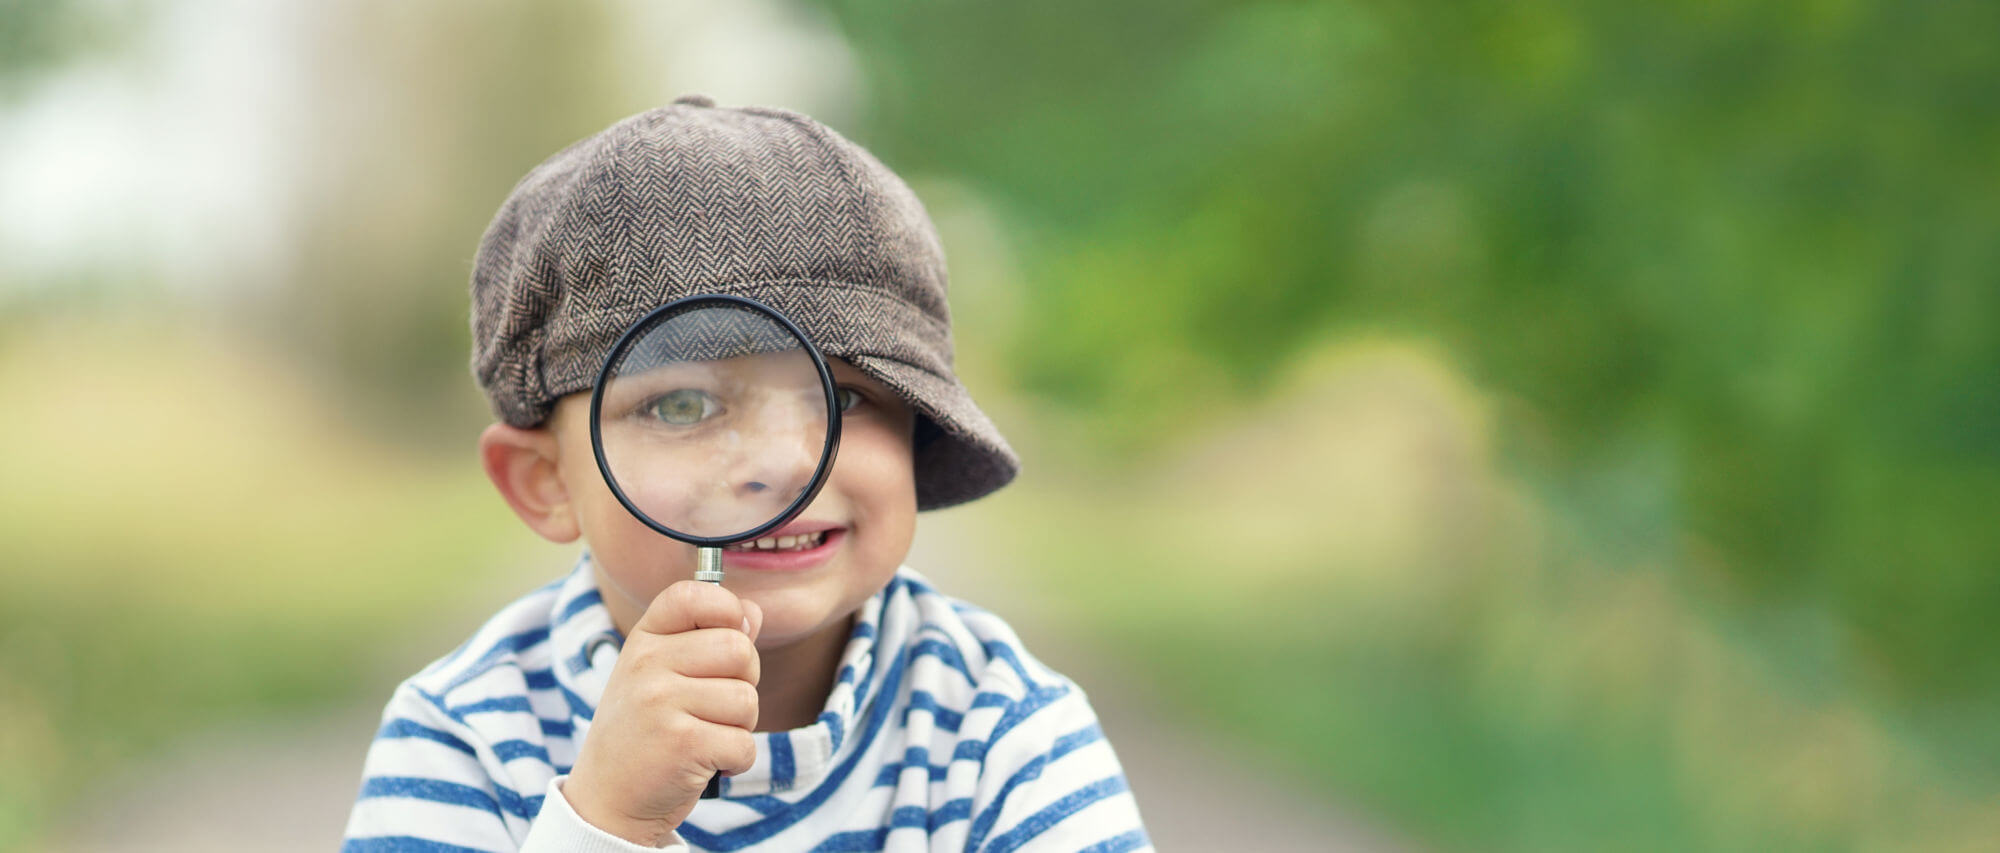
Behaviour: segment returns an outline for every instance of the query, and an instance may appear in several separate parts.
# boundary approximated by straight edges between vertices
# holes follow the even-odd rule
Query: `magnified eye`
[[[836,401],[840,410],[843,414],[866,399],[858,390],[845,386],[836,388]]]
[[[715,397],[698,389],[676,389],[657,397],[646,406],[645,411],[664,423],[680,426],[694,425],[718,413],[720,407]]]

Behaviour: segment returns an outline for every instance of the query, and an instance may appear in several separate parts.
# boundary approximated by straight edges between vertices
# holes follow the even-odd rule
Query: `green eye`
[[[706,392],[696,389],[677,389],[654,399],[646,408],[647,412],[662,422],[679,426],[689,426],[711,417],[720,410],[714,397]]]
[[[863,402],[865,398],[859,391],[846,387],[837,387],[836,392],[836,402],[840,412],[844,413]]]

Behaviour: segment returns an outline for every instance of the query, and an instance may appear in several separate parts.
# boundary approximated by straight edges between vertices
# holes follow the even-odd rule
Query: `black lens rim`
[[[780,311],[752,298],[730,294],[702,294],[682,298],[655,308],[626,330],[606,356],[593,387],[589,413],[591,442],[597,466],[607,486],[629,513],[651,529],[682,542],[701,547],[722,547],[762,536],[793,520],[818,494],[828,478],[838,452],[841,423],[837,389],[825,358],[801,329]],[[771,520],[744,533],[718,537],[701,537],[673,529],[644,513],[622,490],[607,460],[601,436],[600,413],[603,392],[614,366],[643,333],[658,323],[688,311],[720,305],[752,310],[775,320],[799,342],[812,361],[821,380],[828,416],[820,463],[806,489],[786,509]]]

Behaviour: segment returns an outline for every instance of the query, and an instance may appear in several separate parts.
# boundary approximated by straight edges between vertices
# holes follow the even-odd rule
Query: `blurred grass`
[[[521,592],[467,587],[532,544],[479,474],[468,435],[463,459],[426,459],[362,441],[341,411],[284,362],[182,318],[63,320],[13,324],[0,344],[0,393],[16,404],[0,425],[0,477],[12,485],[0,498],[0,764],[0,850],[32,837],[94,777],[183,733],[250,715],[275,714],[372,698],[393,666],[407,665],[409,635],[452,637],[462,627],[428,628],[433,619],[465,624],[465,614]]]
[[[1268,402],[1243,405],[1234,426],[1192,439],[1162,468],[1111,472],[1084,459],[1050,459],[1040,446],[1020,492],[994,502],[1001,529],[1045,531],[1037,569],[1072,594],[1049,602],[1066,621],[1091,627],[1170,696],[1169,709],[1330,795],[1358,804],[1419,839],[1454,850],[1987,849],[2000,832],[1993,769],[1966,770],[1909,735],[1915,720],[1872,705],[1841,676],[1842,628],[1824,606],[1738,604],[1708,582],[1723,572],[1712,552],[1689,540],[1671,561],[1591,542],[1579,524],[1596,519],[1505,475],[1493,457],[1488,422],[1497,403],[1471,389],[1434,347],[1380,338],[1330,346],[1304,361]],[[1651,472],[1641,465],[1603,488],[1605,501],[1643,506]]]

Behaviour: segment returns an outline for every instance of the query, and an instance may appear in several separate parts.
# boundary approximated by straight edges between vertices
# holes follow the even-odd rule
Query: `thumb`
[[[745,614],[747,628],[746,632],[753,641],[759,636],[764,617],[760,605],[747,598],[743,598],[742,603]]]

